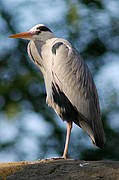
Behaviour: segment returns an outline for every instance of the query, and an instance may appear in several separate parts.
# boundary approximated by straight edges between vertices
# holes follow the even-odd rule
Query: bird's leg
[[[42,161],[55,160],[63,159],[67,159],[68,151],[68,149],[70,138],[72,126],[72,122],[67,122],[67,130],[66,139],[65,146],[64,150],[63,155],[64,156],[56,158],[47,159],[43,160],[45,159],[41,160]]]
[[[65,146],[62,158],[66,159],[68,154],[68,149],[70,138],[71,131],[72,127],[72,122],[67,122],[67,132],[66,139]]]

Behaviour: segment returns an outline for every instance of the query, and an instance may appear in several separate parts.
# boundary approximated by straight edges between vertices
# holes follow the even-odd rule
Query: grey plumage
[[[99,103],[97,91],[93,80],[90,72],[87,66],[82,58],[75,48],[67,41],[64,39],[56,38],[50,29],[45,26],[40,24],[34,27],[28,32],[33,33],[32,38],[28,38],[31,40],[28,45],[28,53],[33,62],[38,66],[43,74],[44,79],[46,88],[47,96],[46,101],[56,112],[62,119],[72,123],[73,122],[82,128],[91,138],[93,143],[99,147],[103,148],[105,144],[105,136],[101,120]],[[67,156],[67,153],[64,154]]]

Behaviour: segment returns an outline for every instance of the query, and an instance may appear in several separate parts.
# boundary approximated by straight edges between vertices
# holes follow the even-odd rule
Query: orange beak
[[[34,33],[32,33],[28,31],[29,32],[24,32],[16,34],[14,34],[8,37],[11,38],[19,38],[28,39],[32,38],[33,34]]]

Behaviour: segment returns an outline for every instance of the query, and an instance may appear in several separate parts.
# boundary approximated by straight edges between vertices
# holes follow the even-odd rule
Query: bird
[[[27,51],[30,58],[33,62],[39,69],[42,72],[44,80],[46,91],[46,102],[48,106],[52,107],[59,117],[64,121],[66,121],[67,126],[67,130],[65,144],[63,154],[60,158],[67,159],[68,157],[68,153],[71,131],[74,123],[85,131],[92,141],[94,145],[102,149],[105,147],[106,141],[105,134],[101,118],[99,99],[96,87],[90,71],[87,65],[78,51],[72,46],[70,42],[65,39],[56,37],[52,31],[48,27],[43,24],[37,24],[29,30],[25,32],[23,32],[9,36],[9,38],[19,38],[29,40],[28,46],[27,47]]]

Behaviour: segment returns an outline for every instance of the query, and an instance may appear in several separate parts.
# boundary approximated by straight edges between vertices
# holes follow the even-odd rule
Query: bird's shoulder
[[[77,81],[80,81],[80,83],[78,82],[77,84],[81,84],[80,78],[84,75],[85,77],[86,73],[88,73],[90,77],[90,72],[87,66],[82,57],[76,49],[66,40],[61,38],[57,38],[52,44],[51,48],[52,54],[52,63],[53,67],[52,69],[57,75],[57,76],[61,77],[61,80],[67,83],[69,78],[75,78],[75,83],[77,79]],[[71,87],[71,82],[70,85]]]
[[[71,48],[73,48],[69,41],[65,40],[67,39],[60,38],[56,38],[52,45],[52,49],[51,49],[53,54],[55,54],[56,56],[56,54],[59,50],[63,50],[67,51]]]

